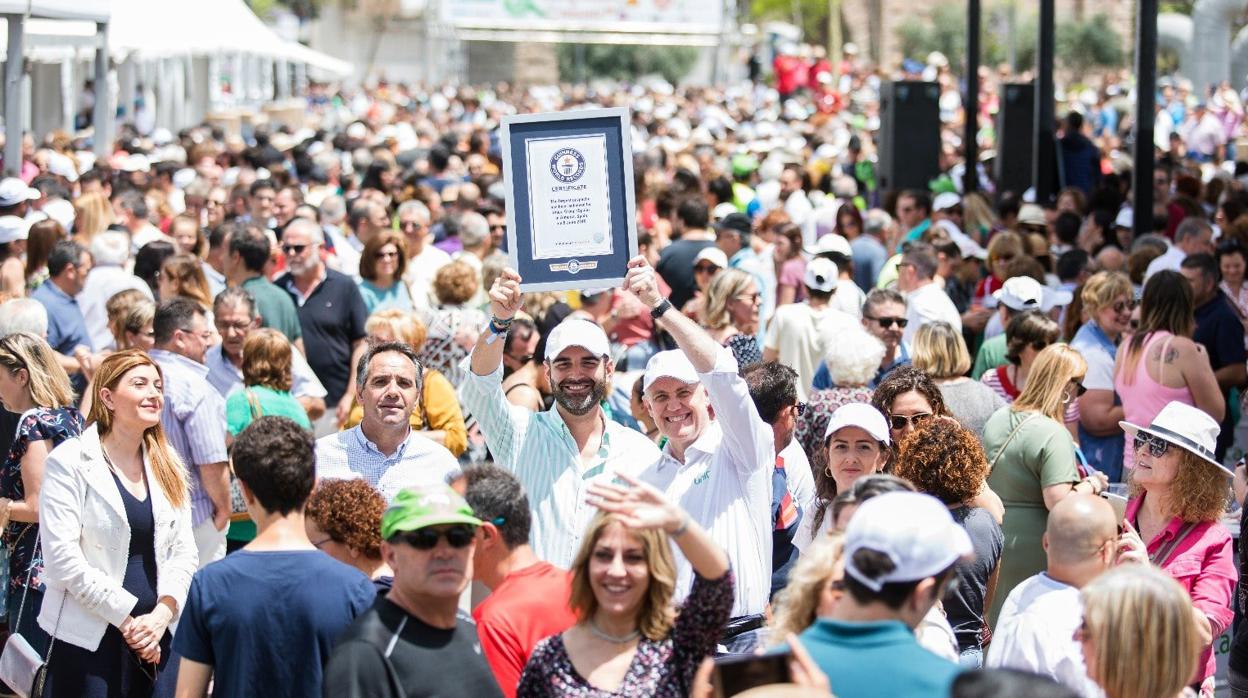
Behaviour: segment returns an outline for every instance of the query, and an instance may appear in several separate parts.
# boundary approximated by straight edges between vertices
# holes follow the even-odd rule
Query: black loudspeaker
[[[878,144],[880,189],[887,191],[912,188],[926,190],[931,180],[940,175],[940,116],[939,103],[940,89],[937,83],[922,81],[895,81],[882,84],[881,105],[881,124]]]
[[[1010,191],[1021,194],[1032,186],[1033,168],[1033,139],[1035,111],[1035,89],[1033,83],[1008,83],[1003,86],[1000,104],[995,124],[997,145],[996,157],[993,166],[993,176],[999,192]]]

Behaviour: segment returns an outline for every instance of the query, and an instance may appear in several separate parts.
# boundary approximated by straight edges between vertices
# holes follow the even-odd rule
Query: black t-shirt
[[[984,607],[989,581],[1001,558],[1004,538],[1002,531],[988,510],[977,507],[961,506],[950,510],[951,516],[968,532],[974,553],[973,559],[958,565],[955,571],[959,583],[943,600],[947,618],[956,636],[960,650],[980,647],[980,632],[984,624]],[[1009,593],[1002,589],[997,593]]]
[[[1209,356],[1211,368],[1215,371],[1230,365],[1243,365],[1248,357],[1244,345],[1244,328],[1228,298],[1219,289],[1214,298],[1195,309],[1196,328],[1192,339],[1204,346]],[[1231,410],[1227,409],[1217,441],[1216,452],[1220,459],[1232,442],[1234,429]]]
[[[327,698],[443,698],[451,696],[471,696],[475,698],[502,698],[502,693],[482,653],[474,621],[460,613],[455,629],[433,628],[380,595],[371,609],[360,615],[342,636],[326,667],[323,694]],[[402,629],[388,659],[403,695],[396,696],[382,653],[402,624]]]
[[[713,241],[680,239],[673,242],[662,251],[656,270],[671,289],[670,301],[678,310],[695,295],[696,289],[693,266],[698,253],[708,247],[715,246]]]
[[[312,292],[304,304],[300,306],[294,291],[293,278],[289,272],[278,279],[276,285],[290,293],[296,304],[308,363],[327,391],[326,406],[332,409],[343,398],[349,380],[353,342],[367,337],[365,328],[368,312],[356,283],[348,277],[334,270],[326,269],[326,277]]]

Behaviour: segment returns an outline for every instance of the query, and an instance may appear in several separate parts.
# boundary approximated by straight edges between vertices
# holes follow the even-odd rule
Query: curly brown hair
[[[1174,479],[1170,486],[1172,511],[1170,515],[1179,517],[1185,523],[1194,523],[1218,521],[1224,513],[1230,487],[1230,480],[1224,470],[1185,449],[1175,447],[1180,456]],[[1143,494],[1143,487],[1131,481],[1130,496],[1134,498]]]
[[[897,397],[908,392],[915,391],[921,394],[932,408],[934,415],[939,416],[948,414],[941,391],[929,375],[911,365],[903,365],[891,371],[876,387],[870,403],[886,417],[892,414],[892,406]]]
[[[440,268],[435,276],[433,287],[438,303],[445,305],[460,305],[470,300],[476,293],[480,282],[477,272],[465,262],[455,261]]]
[[[981,444],[974,434],[949,417],[929,419],[918,426],[902,441],[893,474],[911,481],[920,491],[931,495],[949,505],[968,502],[979,493],[989,472],[989,466]]]
[[[331,479],[322,481],[313,492],[306,505],[305,515],[310,518],[333,540],[361,553],[370,560],[381,560],[381,517],[387,505],[383,496],[363,479],[336,480]]]

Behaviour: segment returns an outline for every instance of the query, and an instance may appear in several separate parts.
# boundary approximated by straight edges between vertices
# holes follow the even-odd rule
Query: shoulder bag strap
[[[1194,529],[1199,524],[1195,523],[1186,523],[1179,531],[1176,536],[1156,551],[1154,554],[1150,555],[1150,562],[1158,566],[1163,566],[1169,559],[1173,552]]]
[[[1023,426],[1031,420],[1037,413],[1029,411],[1027,415],[1011,432],[996,453],[990,462],[990,472],[1005,451],[1007,447],[1021,430]]]
[[[20,632],[20,620],[24,611],[27,595],[33,575],[33,570],[41,548],[40,542],[37,537],[35,551],[33,551],[23,592],[18,615],[10,629],[12,633],[16,634]],[[34,524],[28,524],[16,538],[14,545],[16,548],[16,542],[21,540],[31,529]]]

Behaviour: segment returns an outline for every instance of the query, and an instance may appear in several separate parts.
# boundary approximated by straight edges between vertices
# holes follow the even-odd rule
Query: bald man
[[[1094,259],[1098,268],[1107,271],[1125,271],[1126,257],[1120,249],[1112,246],[1107,246],[1098,253]]]
[[[1107,500],[1088,494],[1073,494],[1063,499],[1050,511],[1043,544],[1047,557],[1047,570],[1025,580],[1011,591],[1003,607],[989,647],[986,666],[1012,668],[1048,676],[1088,698],[1102,695],[1100,690],[1087,676],[1080,645],[1073,639],[1074,631],[1083,623],[1079,592],[1081,588],[1115,564],[1118,551],[1118,518]]]

